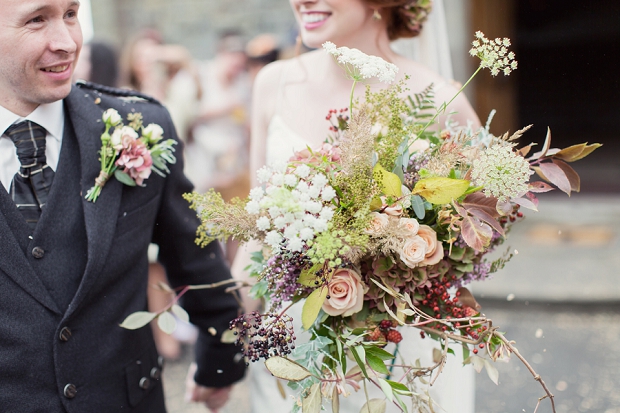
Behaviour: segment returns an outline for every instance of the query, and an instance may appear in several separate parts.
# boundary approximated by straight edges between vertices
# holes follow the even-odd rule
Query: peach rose
[[[399,202],[389,205],[386,202],[386,197],[382,196],[381,198],[382,204],[382,209],[385,214],[392,216],[400,217],[403,213],[403,207],[401,203]]]
[[[388,224],[389,219],[388,215],[376,212],[371,212],[371,220],[369,226],[364,232],[371,235],[375,235],[379,234],[384,231]]]
[[[427,245],[424,239],[417,235],[410,238],[407,238],[403,244],[402,248],[400,252],[400,258],[404,264],[410,268],[414,268],[425,259]]]
[[[369,288],[361,281],[360,275],[352,269],[342,268],[335,271],[328,285],[328,297],[323,304],[322,309],[328,314],[332,316],[349,316],[360,311],[363,307],[364,295]]]
[[[423,266],[432,265],[436,264],[443,259],[444,255],[443,247],[441,241],[438,241],[436,232],[430,227],[426,225],[420,225],[418,235],[425,241],[427,246],[426,251],[425,258],[419,265]]]
[[[399,223],[400,226],[408,230],[411,234],[412,235],[417,235],[420,226],[417,220],[413,218],[400,218]]]

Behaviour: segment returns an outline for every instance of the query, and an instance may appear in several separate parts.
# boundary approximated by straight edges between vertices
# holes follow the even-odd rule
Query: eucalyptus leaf
[[[172,306],[171,310],[174,315],[180,320],[186,323],[189,323],[190,321],[188,313],[180,306],[176,304]]]
[[[131,330],[135,330],[140,328],[146,325],[154,319],[157,315],[157,313],[146,312],[144,311],[141,311],[130,314],[121,324],[120,327]]]
[[[278,356],[274,356],[265,360],[265,366],[274,376],[285,380],[298,382],[311,376],[311,373],[306,368],[295,362],[284,357]]]
[[[424,202],[424,200],[418,195],[412,195],[411,198],[411,205],[417,218],[421,220],[425,218],[426,212]]]
[[[136,186],[136,182],[126,173],[118,169],[114,172],[114,174],[115,178],[122,183],[128,186]]]
[[[168,334],[172,334],[176,329],[177,323],[174,317],[170,312],[166,311],[166,312],[161,313],[157,319],[157,323],[159,328],[164,332]]]

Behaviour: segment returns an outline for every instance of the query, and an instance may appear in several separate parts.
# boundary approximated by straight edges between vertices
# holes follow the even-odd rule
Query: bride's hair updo
[[[427,18],[432,6],[432,0],[364,0],[371,8],[375,8],[381,16],[381,19],[385,21],[388,32],[389,40],[395,40],[401,38],[409,38],[417,36],[421,31],[422,25]]]

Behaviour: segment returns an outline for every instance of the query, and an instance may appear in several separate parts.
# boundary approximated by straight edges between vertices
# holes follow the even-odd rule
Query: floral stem
[[[461,87],[453,97],[447,103],[443,103],[437,110],[434,116],[424,125],[422,129],[417,135],[419,136],[423,134],[435,121],[439,115],[445,113],[447,108],[462,92],[469,84],[480,71],[482,68],[480,65],[477,69],[470,77]],[[410,147],[413,143],[411,141]]]
[[[349,110],[350,116],[352,116],[353,110],[353,104],[354,92],[356,85],[358,81],[357,79],[354,79],[353,82],[350,95],[350,99]]]

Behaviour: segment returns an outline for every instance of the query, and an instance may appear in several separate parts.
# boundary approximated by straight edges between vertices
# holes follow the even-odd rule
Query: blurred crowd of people
[[[93,41],[84,46],[75,74],[75,80],[84,80],[109,86],[132,89],[156,98],[168,109],[176,127],[178,136],[184,143],[185,172],[199,193],[214,188],[226,199],[247,196],[250,188],[249,167],[250,108],[252,84],[257,73],[263,66],[278,59],[281,53],[278,41],[274,35],[262,34],[248,41],[240,31],[227,29],[218,36],[215,54],[208,60],[196,60],[183,45],[166,43],[158,30],[146,29],[136,34],[119,50],[105,42]],[[157,261],[157,252],[155,248],[150,255],[148,300],[150,311],[158,311],[167,306],[172,298],[170,293],[156,287],[161,283],[166,283],[166,275],[163,267]],[[190,342],[195,339],[195,332],[189,324],[170,337],[153,324],[155,339],[160,354],[169,359],[177,359],[181,353],[181,342]],[[227,259],[232,262],[236,249],[234,241],[224,246]]]

